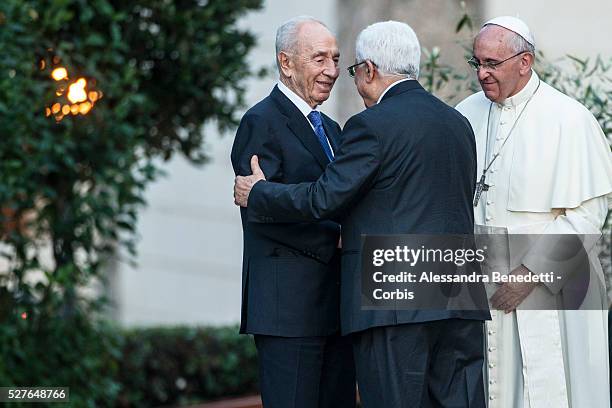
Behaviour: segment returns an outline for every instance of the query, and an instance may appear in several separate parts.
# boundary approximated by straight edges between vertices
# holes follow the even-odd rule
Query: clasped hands
[[[531,282],[505,282],[497,290],[490,299],[493,308],[509,313],[516,309],[533,290],[537,285],[539,283]],[[532,272],[523,265],[521,265],[513,270],[510,274],[519,275],[528,275]]]
[[[250,163],[252,175],[248,176],[235,176],[234,193],[234,203],[242,207],[247,207],[249,194],[255,184],[261,180],[266,180],[265,176],[259,165],[258,158],[255,154],[251,158]]]

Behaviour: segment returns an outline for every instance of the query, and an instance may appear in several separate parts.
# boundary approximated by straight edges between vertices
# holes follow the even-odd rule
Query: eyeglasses
[[[347,67],[347,70],[350,76],[354,78],[356,73],[356,67],[362,64],[367,63],[365,62],[369,60],[363,60],[363,61]],[[370,61],[372,64],[373,65],[376,67],[376,66],[377,65]]]
[[[490,70],[495,70],[499,66],[505,62],[529,51],[522,51],[518,53],[498,62],[480,62],[476,57],[472,56],[467,62],[476,72],[480,68]]]

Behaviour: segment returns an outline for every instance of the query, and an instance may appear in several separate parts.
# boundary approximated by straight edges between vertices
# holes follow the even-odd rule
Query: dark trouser
[[[364,408],[485,408],[483,376],[484,344],[483,322],[471,320],[450,319],[438,321],[372,328],[355,334],[353,338],[355,360],[360,397]]]
[[[338,336],[289,338],[273,336],[255,335],[255,343],[258,351],[260,386],[264,408],[354,408],[356,392],[355,372],[350,338]]]

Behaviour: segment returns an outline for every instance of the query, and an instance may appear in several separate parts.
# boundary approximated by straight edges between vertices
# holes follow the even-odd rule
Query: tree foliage
[[[95,377],[100,364],[82,359],[89,351],[108,350],[102,338],[93,350],[87,350],[79,335],[95,340],[97,327],[85,317],[99,303],[83,294],[82,288],[89,286],[94,278],[102,276],[104,262],[120,244],[133,251],[133,233],[146,186],[160,174],[157,163],[179,153],[198,165],[207,159],[203,149],[204,125],[213,122],[221,131],[236,124],[244,93],[243,80],[253,74],[245,58],[255,42],[254,35],[238,27],[237,18],[261,6],[261,0],[53,0],[3,0],[0,4],[0,122],[0,232],[3,269],[0,273],[0,384],[43,384],[58,369],[71,370],[84,378]],[[98,90],[102,96],[86,114],[80,114],[67,99],[68,86],[78,78],[86,79],[88,90]],[[56,361],[47,361],[46,369],[28,371],[27,350],[32,351],[36,345],[50,350]],[[56,67],[67,68],[68,79],[56,81],[50,75]],[[61,336],[78,336],[71,341],[47,342]],[[56,104],[68,110],[63,114],[50,110]],[[22,367],[20,375],[7,367]],[[105,354],[97,351],[93,358],[101,358]],[[97,398],[84,399],[90,406]]]

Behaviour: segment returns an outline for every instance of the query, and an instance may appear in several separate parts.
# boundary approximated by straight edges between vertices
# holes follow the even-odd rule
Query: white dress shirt
[[[318,111],[318,105],[314,109],[299,96],[288,87],[280,81],[279,81],[277,85],[279,90],[293,103],[304,116],[314,132],[314,127],[308,118],[309,113],[314,110]],[[334,150],[329,140],[329,138],[326,134],[326,139],[331,152],[334,157],[335,155]]]

